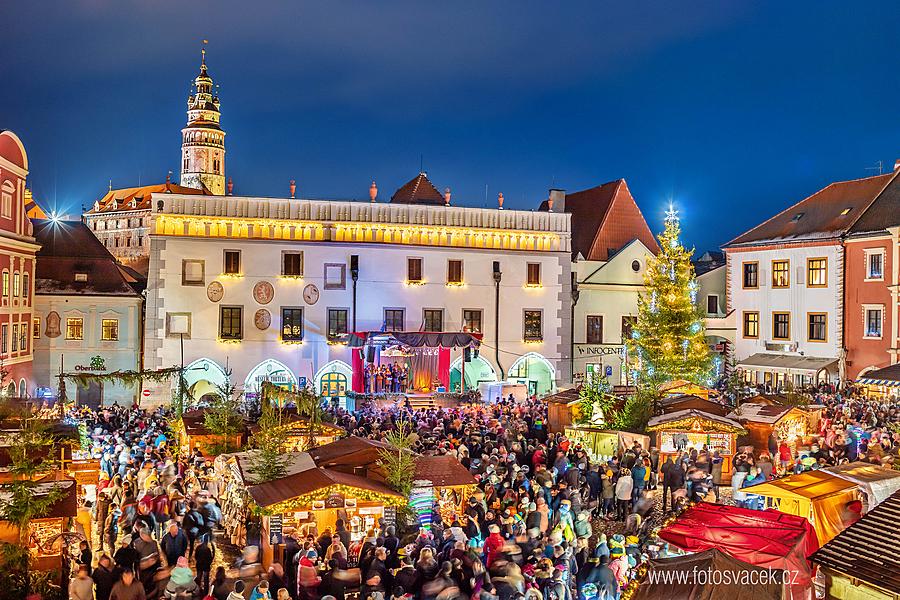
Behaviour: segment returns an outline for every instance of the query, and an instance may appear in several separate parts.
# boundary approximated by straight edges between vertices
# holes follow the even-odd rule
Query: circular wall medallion
[[[254,318],[254,323],[258,330],[265,330],[269,328],[271,324],[271,315],[269,311],[265,309],[260,309],[256,311]]]
[[[270,282],[264,281],[256,283],[253,289],[253,296],[257,303],[262,304],[268,304],[274,297],[274,288]]]
[[[224,288],[222,284],[217,281],[213,281],[208,285],[207,290],[207,295],[209,300],[213,302],[219,302],[224,296]]]
[[[313,284],[309,284],[304,287],[303,292],[303,297],[305,302],[310,305],[314,305],[318,301],[320,294],[318,288]]]

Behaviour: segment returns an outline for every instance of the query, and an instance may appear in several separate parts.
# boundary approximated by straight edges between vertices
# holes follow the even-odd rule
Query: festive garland
[[[296,496],[287,500],[265,507],[259,507],[259,513],[264,514],[282,514],[311,509],[313,501],[323,500],[335,494],[339,494],[345,497],[353,498],[367,502],[375,502],[390,506],[401,506],[407,504],[408,500],[399,495],[387,494],[340,484],[336,484]]]
[[[671,431],[683,431],[688,432],[693,431],[693,427],[695,423],[701,424],[701,432],[705,433],[709,432],[718,433],[747,433],[744,428],[737,427],[726,424],[718,423],[716,421],[700,419],[697,417],[689,417],[689,418],[666,422],[647,427],[647,431],[656,431],[660,430]]]
[[[167,381],[181,373],[181,367],[171,367],[166,369],[137,371],[131,370],[119,370],[106,373],[78,372],[68,372],[57,375],[61,379],[68,379],[80,387],[89,387],[91,383],[101,384],[105,383],[120,384],[126,387],[135,387],[145,382],[159,383]]]

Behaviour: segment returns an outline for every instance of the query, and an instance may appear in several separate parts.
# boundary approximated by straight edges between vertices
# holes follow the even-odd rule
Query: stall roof
[[[62,494],[57,501],[50,506],[49,510],[36,519],[76,517],[78,505],[76,481],[57,471],[41,479],[33,489],[33,496],[42,497],[49,495],[55,489],[61,490]],[[3,490],[0,494],[0,504],[8,502],[11,493]]]
[[[325,468],[344,466],[345,467],[359,467],[372,465],[378,461],[382,450],[391,449],[390,445],[384,442],[353,436],[349,436],[309,450],[309,454],[316,465]]]
[[[895,364],[883,368],[868,372],[863,376],[858,378],[856,382],[872,385],[878,385],[894,387],[900,386],[900,364]]]
[[[313,468],[289,475],[283,478],[250,486],[247,490],[259,507],[269,507],[304,494],[334,486],[341,485],[376,492],[384,495],[404,499],[401,495],[379,482],[354,475],[323,468],[313,467]]]
[[[779,371],[799,372],[814,375],[823,370],[831,370],[838,362],[838,358],[826,358],[766,353],[756,353],[740,361],[737,366],[744,367],[764,368]]]
[[[728,408],[723,404],[713,400],[692,394],[679,394],[662,398],[658,403],[661,412],[666,413],[673,412],[677,412],[682,410],[695,409],[708,413],[724,417],[728,412]]]
[[[900,489],[900,471],[868,463],[857,461],[836,466],[828,467],[822,470],[832,474],[842,479],[855,483],[871,496],[872,504],[869,509],[882,502]]]
[[[211,435],[205,424],[206,409],[194,409],[186,411],[182,414],[182,420],[185,430],[188,435]],[[248,421],[245,417],[241,416],[242,425],[242,429],[246,429]],[[237,433],[243,433],[242,430]]]
[[[581,386],[559,391],[553,394],[546,396],[542,399],[544,402],[558,404],[570,404],[579,400]]]
[[[252,485],[255,481],[253,471],[253,461],[258,456],[260,451],[252,448],[251,450],[225,455],[226,460],[232,458],[235,460],[243,481],[245,485]],[[286,475],[292,475],[317,467],[307,452],[293,452],[286,454],[291,457],[286,467]]]
[[[820,470],[813,470],[753,485],[742,490],[748,493],[761,495],[776,498],[800,497],[812,500],[829,496],[840,493],[848,489],[858,487],[855,483],[840,478],[831,473]]]
[[[660,538],[684,550],[691,552],[700,552],[717,548],[732,557],[762,567],[795,571],[804,576],[803,584],[809,584],[811,577],[811,567],[806,558],[818,548],[816,534],[811,524],[803,517],[772,510],[759,511],[732,506],[702,502],[692,506],[679,515],[674,522],[659,531]]]
[[[401,332],[367,331],[369,332],[353,332],[346,335],[347,345],[351,347],[360,347],[369,344],[384,346],[390,346],[399,345],[413,347],[436,347],[451,348],[470,347],[477,348],[481,345],[482,334],[463,332],[425,332],[421,331]]]
[[[654,572],[654,576],[649,577],[637,588],[632,600],[669,600],[673,598],[689,598],[699,600],[713,600],[719,598],[727,598],[731,600],[783,600],[783,585],[776,583],[777,577],[761,576],[767,569],[757,567],[731,557],[716,548],[704,552],[669,558],[649,560],[649,569]],[[696,577],[697,572],[718,573],[728,571],[729,577],[713,575],[703,578]],[[758,582],[754,585],[734,585],[734,581],[747,581]]]
[[[454,457],[447,455],[443,456],[424,456],[416,459],[415,480],[430,480],[435,487],[444,487],[468,485],[474,485],[478,482],[471,473]]]
[[[759,404],[745,403],[740,405],[737,409],[728,414],[727,417],[739,421],[743,423],[748,422],[771,424],[776,423],[792,412],[805,416],[801,410],[795,407],[770,404]]]
[[[742,425],[734,420],[695,409],[688,409],[660,415],[649,419],[647,430],[652,431],[662,428],[668,424],[688,419],[696,419],[711,422],[737,433],[744,431]]]
[[[839,534],[812,555],[812,561],[827,568],[842,572],[850,576],[894,593],[900,593],[900,555],[897,550],[900,546],[900,529],[897,525],[900,521],[900,491],[898,491]]]

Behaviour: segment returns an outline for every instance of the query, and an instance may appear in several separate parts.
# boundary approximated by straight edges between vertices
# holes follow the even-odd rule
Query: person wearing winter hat
[[[198,590],[198,586],[194,579],[194,575],[188,565],[188,561],[186,557],[182,556],[176,560],[176,566],[170,571],[170,578],[165,590],[165,598],[172,600],[190,599],[196,597]]]

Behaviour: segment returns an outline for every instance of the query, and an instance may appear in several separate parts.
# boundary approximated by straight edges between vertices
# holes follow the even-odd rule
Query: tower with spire
[[[205,62],[205,47],[201,51],[200,72],[193,82],[192,91],[187,103],[187,125],[182,130],[182,160],[180,185],[206,191],[215,195],[225,195],[225,151],[224,140],[225,134],[220,125],[220,102]]]

